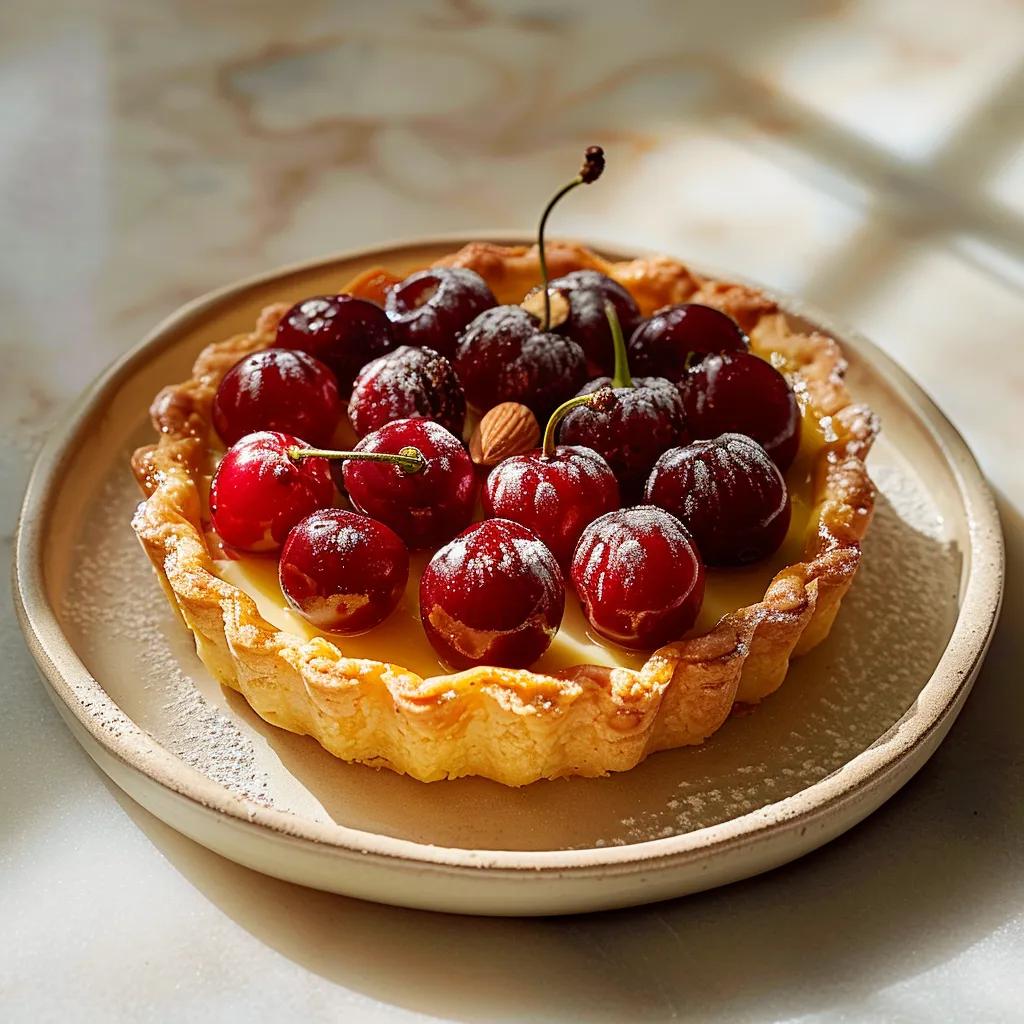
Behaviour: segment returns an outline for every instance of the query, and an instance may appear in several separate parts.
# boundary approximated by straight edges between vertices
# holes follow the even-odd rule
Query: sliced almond
[[[481,466],[490,467],[509,457],[527,452],[537,447],[540,439],[540,429],[537,419],[529,408],[518,403],[506,402],[493,407],[481,419],[470,438],[470,452],[473,462]]]
[[[550,329],[556,328],[568,319],[570,311],[570,305],[564,294],[556,290],[549,290],[551,308]],[[523,299],[521,306],[543,323],[544,317],[544,293],[542,288],[535,288]]]

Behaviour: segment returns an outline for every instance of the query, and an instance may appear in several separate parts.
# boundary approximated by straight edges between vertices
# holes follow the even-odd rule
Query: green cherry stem
[[[544,295],[544,317],[541,330],[545,332],[550,329],[551,311],[544,236],[547,219],[555,206],[567,194],[581,184],[589,184],[597,180],[603,171],[605,162],[603,149],[598,146],[591,146],[586,149],[582,166],[577,176],[559,190],[548,203],[543,212],[538,229],[538,248],[540,268],[543,281]]]
[[[292,446],[287,449],[287,455],[294,460],[312,457],[318,457],[337,461],[345,460],[375,462],[396,464],[405,474],[415,474],[425,469],[427,465],[426,459],[418,449],[410,446],[402,448],[397,454],[377,452],[341,451]]]
[[[563,419],[572,409],[585,405],[609,406],[614,400],[609,388],[605,387],[584,395],[579,395],[567,400],[557,407],[548,419],[545,429],[542,444],[542,458],[546,461],[553,459],[555,454],[555,438],[557,429]]]
[[[612,384],[613,388],[630,388],[634,387],[629,367],[626,345],[619,320],[614,305],[609,301],[605,301],[605,312],[612,335],[614,351],[614,369]]]

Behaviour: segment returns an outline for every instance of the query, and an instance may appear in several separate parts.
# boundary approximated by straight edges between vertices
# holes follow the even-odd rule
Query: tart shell
[[[203,482],[216,458],[210,406],[221,377],[242,356],[271,344],[286,304],[266,307],[253,331],[209,346],[199,354],[190,380],[161,390],[150,410],[159,441],[136,451],[131,465],[145,495],[132,524],[173,605],[194,635],[199,656],[221,684],[238,691],[265,721],[295,733],[308,734],[338,758],[394,769],[426,782],[477,774],[511,786],[568,775],[596,776],[630,769],[654,751],[702,742],[719,728],[736,705],[756,704],[782,684],[791,660],[825,639],[862,558],[860,544],[872,517],[875,493],[863,463],[879,427],[871,410],[852,401],[843,381],[846,365],[836,341],[822,334],[801,332],[767,295],[745,285],[703,278],[666,256],[614,263],[579,245],[555,242],[546,247],[551,277],[588,267],[607,273],[631,291],[645,315],[670,302],[697,301],[723,309],[748,332],[754,351],[778,354],[828,431],[812,472],[812,514],[802,562],[780,570],[759,602],[725,615],[709,632],[661,647],[639,670],[581,665],[553,676],[488,666],[425,679],[398,665],[345,657],[343,647],[320,637],[305,641],[266,622],[248,595],[219,577],[204,535]],[[483,275],[500,302],[518,302],[540,279],[537,248],[471,243],[439,263],[468,267]],[[347,288],[373,287],[382,272],[370,271]]]

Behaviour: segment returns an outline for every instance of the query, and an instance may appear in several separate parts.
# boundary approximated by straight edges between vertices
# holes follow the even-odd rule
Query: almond
[[[550,301],[551,313],[549,329],[553,329],[564,323],[568,319],[570,311],[569,302],[561,291],[550,290]],[[521,301],[521,306],[543,323],[544,315],[544,293],[542,288],[535,288]]]
[[[537,447],[540,439],[540,429],[537,419],[529,408],[518,403],[504,402],[490,409],[481,419],[470,439],[470,452],[473,462],[481,466],[490,467],[511,456],[525,453]]]

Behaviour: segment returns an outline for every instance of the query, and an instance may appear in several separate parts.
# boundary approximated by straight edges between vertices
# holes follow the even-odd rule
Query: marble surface
[[[796,292],[863,329],[920,379],[967,437],[996,491],[1008,542],[1008,593],[1002,622],[981,679],[947,742],[920,775],[866,824],[806,860],[744,884],[656,907],[576,919],[500,922],[393,910],[299,889],[235,867],[178,836],[113,790],[82,753],[45,699],[3,594],[4,713],[0,719],[0,999],[6,1020],[585,1020],[1018,1020],[1024,994],[1024,823],[1020,667],[1024,651],[1024,462],[1018,455],[1024,402],[1024,9],[1008,0],[955,5],[886,0],[614,5],[590,2],[376,4],[15,0],[0,11],[0,423],[0,502],[6,552],[34,450],[95,373],[183,301],[238,277],[313,254],[442,230],[530,227],[549,192],[573,171],[582,145],[600,141],[610,154],[607,178],[564,204],[551,230],[664,249]]]

